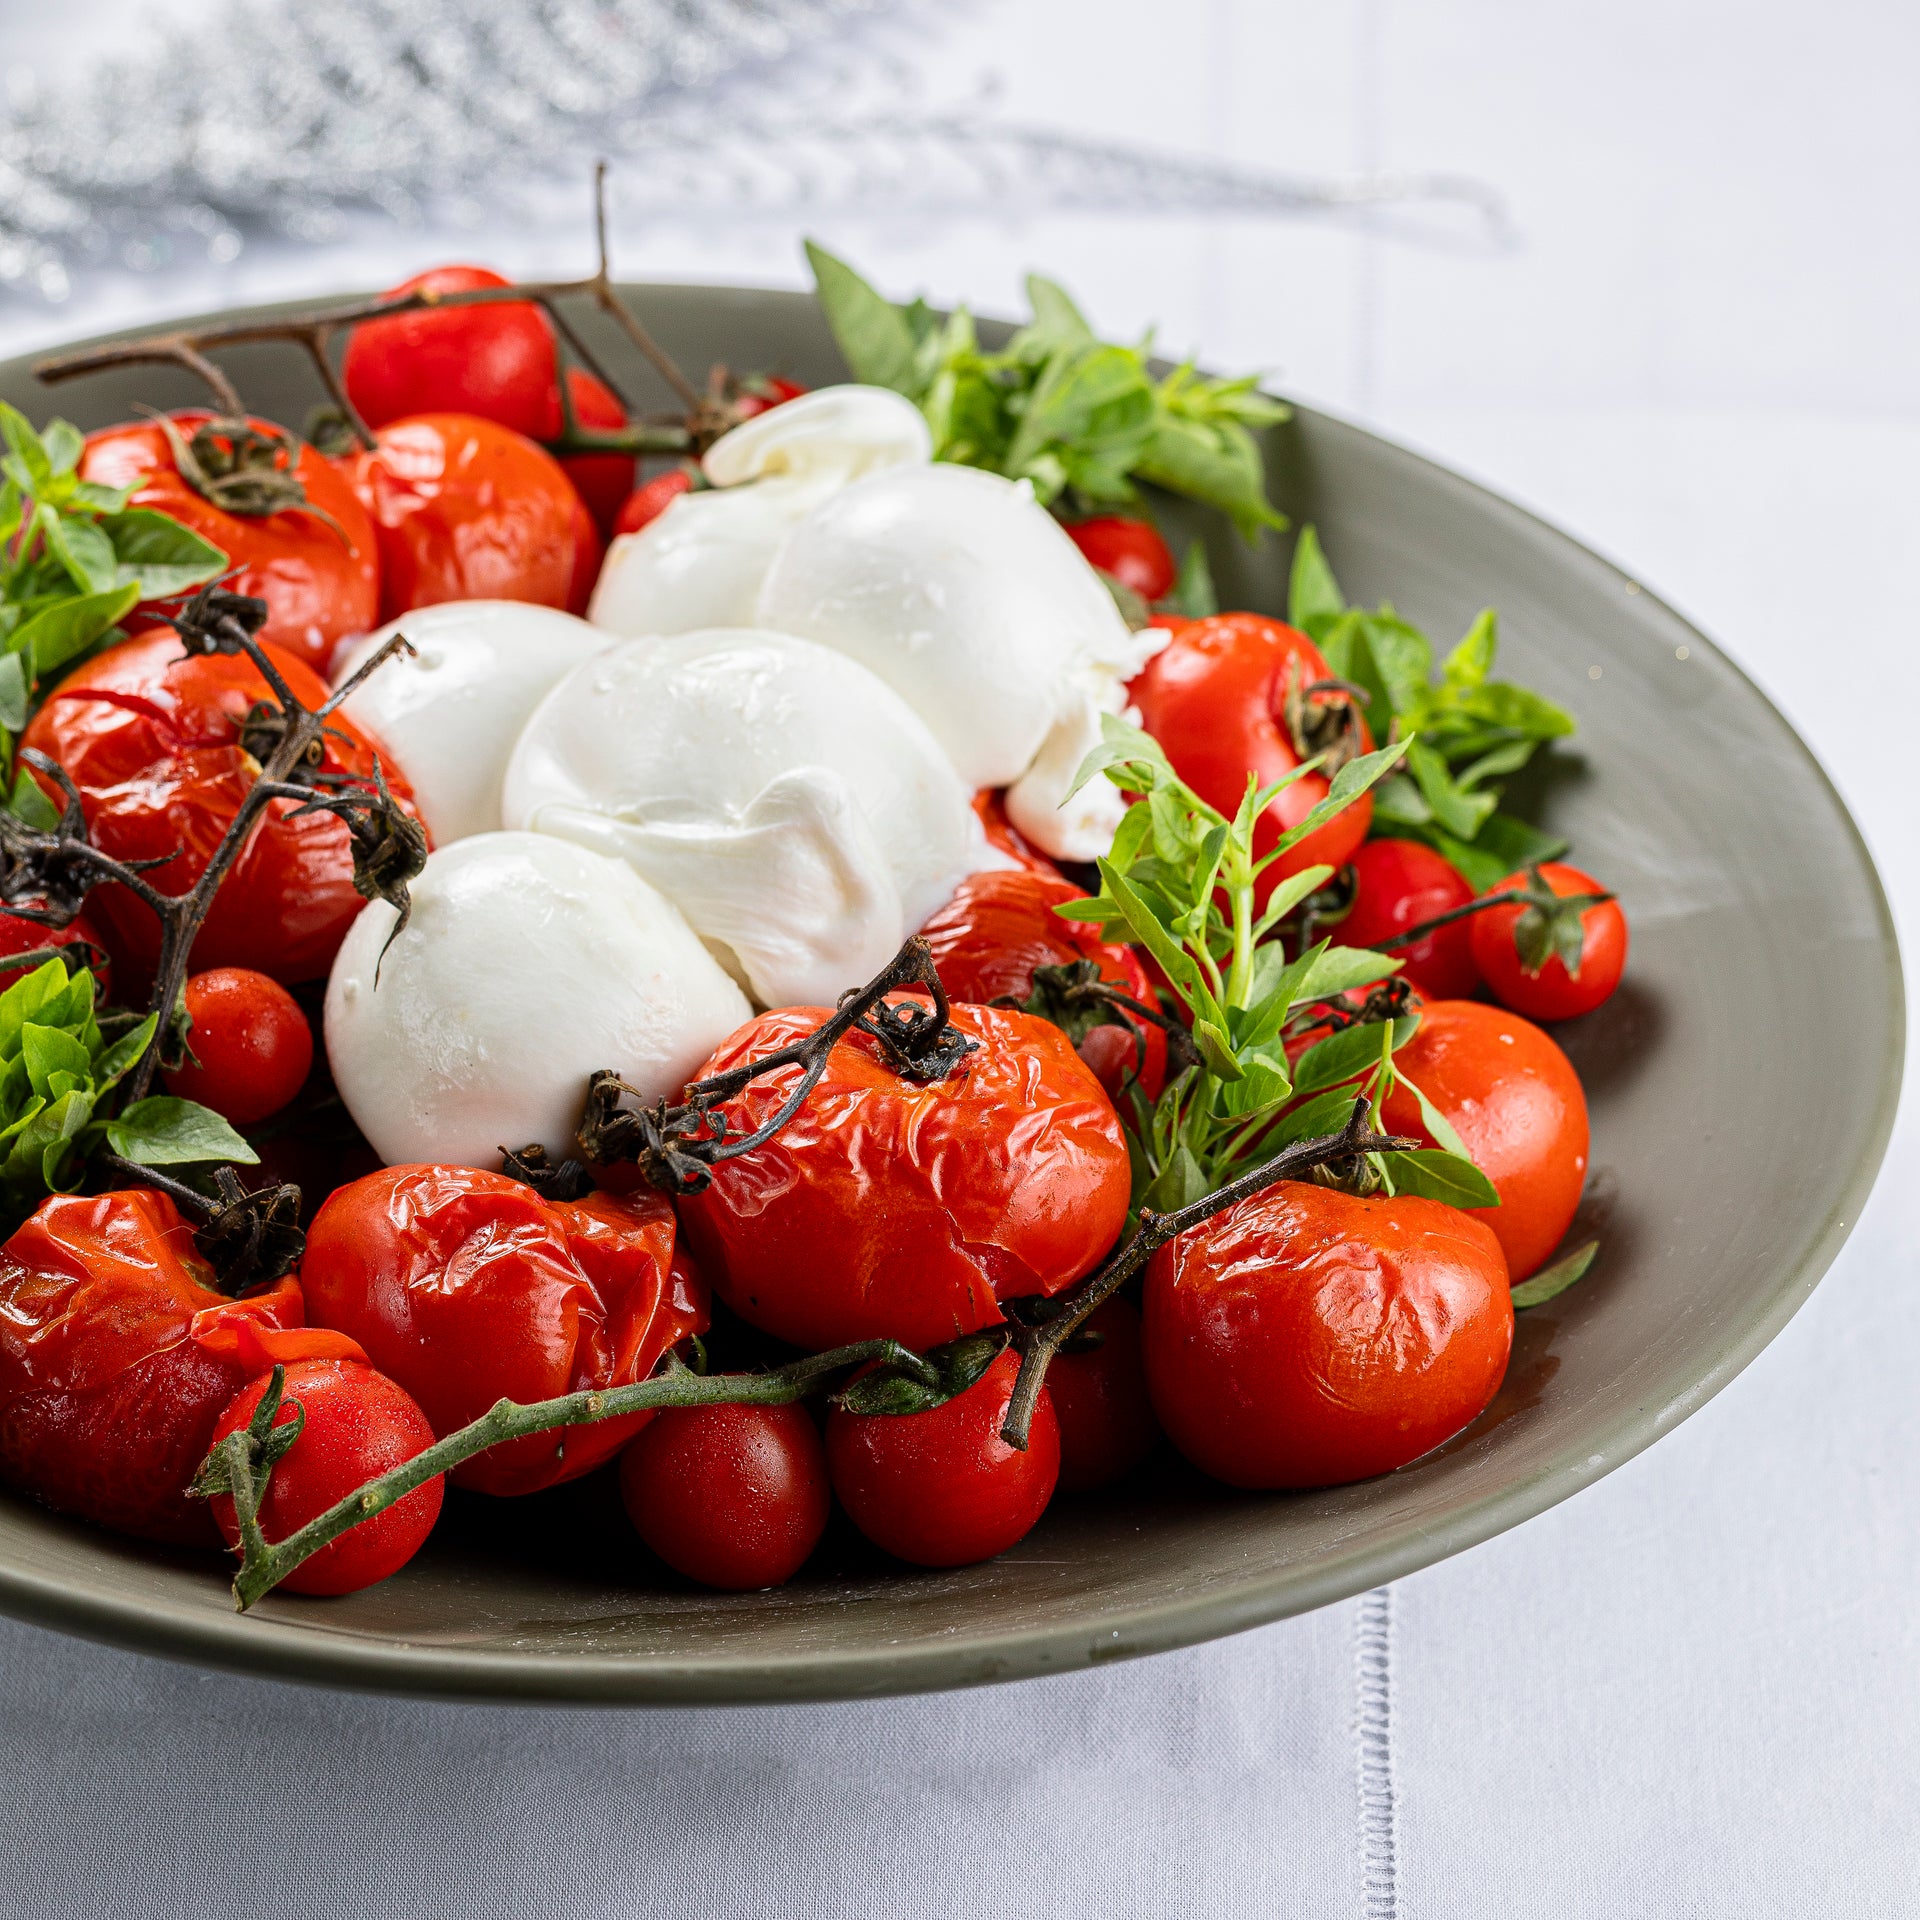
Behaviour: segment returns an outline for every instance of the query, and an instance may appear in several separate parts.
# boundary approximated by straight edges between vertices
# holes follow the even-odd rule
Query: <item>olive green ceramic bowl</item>
[[[1437,1453],[1398,1474],[1329,1492],[1251,1497],[1212,1486],[1170,1462],[1121,1495],[1060,1499],[1033,1535],[997,1562],[939,1574],[900,1569],[838,1534],[788,1589],[743,1597],[693,1589],[646,1559],[601,1479],[526,1502],[455,1501],[431,1545],[396,1579],[341,1601],[276,1596],[238,1618],[214,1559],[155,1551],[0,1497],[0,1608],[62,1629],[190,1660],[350,1687],[588,1702],[765,1701],[885,1694],[1061,1671],[1191,1643],[1316,1607],[1459,1552],[1577,1492],[1660,1437],[1744,1368],[1803,1302],[1860,1214],[1887,1139],[1899,1080],[1904,1010],[1895,935],[1868,853],[1834,790],[1786,721],[1713,645],[1619,569],[1495,496],[1355,427],[1304,410],[1270,439],[1273,492],[1295,523],[1315,522],[1349,595],[1393,602],[1441,636],[1457,634],[1484,603],[1501,609],[1505,669],[1576,712],[1581,736],[1534,798],[1541,815],[1620,894],[1633,926],[1627,981],[1605,1008],[1560,1033],[1587,1083],[1595,1130],[1588,1214],[1605,1250],[1585,1283],[1523,1319],[1507,1383],[1480,1422]],[[684,365],[779,369],[810,383],[842,376],[812,301],[781,293],[637,287],[635,306]],[[87,429],[201,395],[172,368],[132,368],[49,391],[19,362],[0,367],[0,393],[39,421],[57,410]],[[1224,604],[1279,609],[1290,543],[1247,549],[1221,526],[1204,528]],[[258,411],[298,425],[319,389],[293,350],[252,346],[225,361]],[[650,406],[665,398],[603,328],[599,339]]]

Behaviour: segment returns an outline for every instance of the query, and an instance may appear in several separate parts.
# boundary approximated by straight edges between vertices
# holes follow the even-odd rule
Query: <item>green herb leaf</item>
[[[1303,526],[1296,545],[1290,569],[1287,622],[1320,643],[1348,607],[1312,525]]]
[[[111,592],[116,586],[116,560],[112,542],[93,520],[41,508],[38,518],[50,553],[59,561],[76,587],[84,594]]]
[[[1382,1048],[1377,1023],[1366,1023],[1347,1028],[1305,1050],[1294,1063],[1293,1075],[1295,1094],[1313,1093],[1358,1078],[1375,1064]],[[1410,1013],[1393,1021],[1392,1047],[1395,1052],[1406,1045],[1419,1025],[1419,1015]]]
[[[809,240],[804,243],[822,310],[855,382],[891,388],[917,400],[922,390],[916,367],[916,340],[905,316],[848,265]]]
[[[147,1166],[206,1162],[258,1163],[258,1155],[224,1118],[193,1101],[157,1094],[135,1102],[105,1126],[109,1144],[121,1157]]]
[[[216,546],[166,514],[142,507],[107,514],[99,523],[99,531],[111,544],[115,570],[110,583],[136,586],[141,601],[172,597],[216,577],[227,566],[228,556]]]
[[[6,804],[11,813],[36,831],[51,832],[58,826],[60,813],[31,774],[23,767],[16,772],[12,789]]]
[[[103,592],[84,594],[56,602],[24,621],[9,638],[9,649],[27,659],[30,676],[37,681],[58,670],[101,639],[139,600],[138,586],[130,585]]]
[[[1480,1208],[1500,1205],[1499,1197],[1491,1182],[1471,1161],[1453,1153],[1432,1149],[1422,1149],[1411,1152],[1382,1152],[1378,1157],[1394,1192],[1433,1199],[1460,1208]]]
[[[1327,947],[1315,959],[1306,977],[1293,992],[1293,1005],[1311,1004],[1391,976],[1400,970],[1401,961],[1369,949]]]
[[[18,654],[0,654],[0,726],[12,734],[22,731],[27,723],[28,685],[22,661]]]
[[[1564,1292],[1583,1278],[1590,1269],[1599,1251],[1599,1242],[1595,1239],[1512,1288],[1512,1303],[1517,1312],[1543,1304]]]
[[[1161,606],[1181,617],[1191,619],[1211,617],[1219,611],[1219,604],[1204,543],[1196,538],[1188,543],[1173,590]]]

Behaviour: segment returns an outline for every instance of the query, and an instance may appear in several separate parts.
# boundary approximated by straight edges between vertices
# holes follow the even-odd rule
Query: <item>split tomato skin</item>
[[[1385,1473],[1417,1459],[1465,1427],[1484,1409],[1505,1376],[1514,1324],[1507,1270],[1499,1243],[1480,1220],[1438,1202],[1412,1197],[1357,1197],[1314,1185],[1282,1181],[1182,1235],[1155,1255],[1145,1280],[1145,1368],[1156,1414],[1176,1446],[1197,1467],[1228,1484],[1251,1489],[1295,1489],[1343,1484]]]
[[[1146,1460],[1161,1435],[1146,1381],[1141,1314],[1126,1298],[1114,1297],[1102,1303],[1086,1320],[1083,1330],[1100,1335],[1098,1346],[1077,1351],[1071,1343],[1054,1358],[1046,1379],[1060,1430],[1061,1462],[1058,1485],[1061,1492],[1092,1491],[1118,1482]]]
[[[161,891],[182,895],[198,881],[254,783],[260,766],[242,744],[242,725],[255,703],[274,699],[268,681],[245,655],[186,656],[173,628],[158,628],[118,644],[77,668],[56,686],[30,724],[21,743],[51,757],[76,783],[96,846],[121,861],[172,857],[148,876]],[[327,814],[294,817],[295,801],[276,798],[230,869],[193,948],[196,967],[245,966],[289,985],[324,976],[363,899],[354,888],[350,840],[345,824]],[[159,952],[159,926],[151,910],[111,882],[90,894],[89,905],[117,962],[136,975],[152,975]],[[371,782],[377,753],[393,794],[411,810],[411,794],[401,770],[343,713],[330,718],[321,773]],[[299,699],[316,708],[328,695],[325,683],[297,659],[269,646],[267,653]],[[41,783],[58,806],[58,790],[42,775]]]
[[[523,1404],[648,1378],[667,1349],[707,1327],[707,1292],[677,1241],[672,1206],[650,1190],[624,1198],[597,1192],[578,1202],[551,1202],[506,1176],[454,1166],[406,1165],[381,1169],[332,1193],[310,1226],[301,1275],[313,1317],[357,1339],[374,1365],[410,1392],[440,1437],[483,1415],[503,1396]],[[455,1484],[497,1495],[527,1494],[579,1476],[614,1455],[651,1417],[645,1413],[503,1442],[453,1470]]]
[[[1396,838],[1368,840],[1356,849],[1351,862],[1357,887],[1353,908],[1334,932],[1343,946],[1377,947],[1416,925],[1470,902],[1475,897],[1471,885],[1441,854],[1420,842]],[[1402,974],[1424,993],[1436,998],[1465,998],[1479,983],[1470,918],[1442,927],[1411,944],[1387,949],[1391,957],[1402,960]]]
[[[885,1063],[873,1038],[856,1032],[835,1047],[823,1076],[783,1131],[751,1153],[719,1163],[706,1190],[678,1200],[681,1221],[702,1269],[724,1301],[754,1326],[812,1352],[868,1338],[892,1337],[920,1351],[1001,1321],[1000,1299],[1058,1292],[1088,1272],[1115,1241],[1126,1216],[1130,1178],[1125,1144],[1112,1104],[1059,1028],[1021,1012],[955,1003],[951,1023],[980,1044],[945,1081],[909,1082]],[[764,1013],[729,1038],[701,1071],[704,1078],[800,1041],[829,1017],[827,1009],[801,1007]],[[766,1074],[714,1108],[734,1137],[751,1132],[780,1109],[799,1077],[798,1068]]]
[[[1525,909],[1522,905],[1490,907],[1470,920],[1472,954],[1490,990],[1503,1006],[1530,1019],[1552,1021],[1578,1017],[1597,1008],[1615,991],[1623,974],[1629,947],[1628,923],[1617,901],[1608,901],[1581,911],[1583,949],[1579,976],[1573,976],[1557,953],[1551,956],[1537,975],[1527,971],[1515,943],[1514,927]],[[1549,862],[1538,871],[1557,896],[1568,897],[1606,891],[1592,876],[1569,864]],[[1511,880],[1490,891],[1496,894],[1515,883]]]
[[[825,1530],[830,1512],[830,1486],[825,1450],[814,1420],[801,1405],[731,1405],[663,1410],[620,1455],[622,1503],[644,1543],[673,1569],[706,1586],[729,1591],[753,1591],[785,1584],[806,1563]]]
[[[371,1367],[353,1360],[321,1359],[297,1362],[285,1369],[282,1402],[274,1421],[275,1429],[292,1424],[296,1402],[304,1414],[302,1432],[274,1467],[258,1517],[267,1541],[281,1542],[372,1479],[406,1463],[434,1443],[434,1434],[423,1413],[401,1387]],[[444,1476],[435,1476],[388,1508],[348,1530],[301,1562],[278,1584],[281,1591],[336,1597],[368,1587],[397,1573],[423,1545],[442,1511]],[[214,1429],[213,1444],[248,1426],[270,1384],[271,1375],[256,1378],[227,1406]],[[208,1503],[229,1549],[239,1546],[239,1528],[231,1496],[218,1496]]]
[[[1173,637],[1128,687],[1146,730],[1158,740],[1180,777],[1207,802],[1231,819],[1242,801],[1250,772],[1264,786],[1294,770],[1305,757],[1289,730],[1285,712],[1290,680],[1302,688],[1332,676],[1325,660],[1308,636],[1271,618],[1251,613],[1226,613],[1200,619],[1162,623]],[[1365,838],[1372,819],[1371,795],[1364,795],[1289,851],[1264,875],[1258,891],[1262,902],[1279,880],[1316,864],[1345,865]],[[1255,824],[1254,851],[1260,857],[1328,795],[1329,781],[1319,772],[1304,775],[1276,797]],[[1360,721],[1362,747],[1371,748],[1371,737]],[[1334,696],[1314,696],[1312,704],[1330,704]]]
[[[834,1492],[858,1529],[880,1548],[912,1564],[937,1568],[971,1564],[1004,1553],[1031,1532],[1052,1498],[1060,1471],[1060,1432],[1049,1388],[1040,1389],[1025,1452],[1012,1448],[999,1436],[1018,1371],[1018,1357],[1008,1349],[967,1390],[936,1407],[912,1414],[859,1414],[837,1405],[827,1419],[826,1448]]]
[[[316,513],[291,508],[261,517],[231,513],[200,494],[180,475],[171,446],[159,425],[139,421],[88,435],[79,465],[80,478],[103,486],[133,488],[128,505],[162,511],[222,549],[236,573],[222,584],[234,592],[266,599],[270,614],[259,636],[322,673],[339,641],[368,631],[379,623],[378,546],[368,514],[337,468],[310,446],[299,442],[294,471]],[[169,416],[186,438],[213,416],[204,409]],[[283,431],[269,421],[255,420],[252,425],[271,434]],[[129,625],[153,624],[152,614]]]
[[[1063,528],[1091,565],[1112,576],[1151,605],[1173,592],[1179,569],[1169,547],[1152,523],[1136,516],[1106,515],[1066,524]]]
[[[241,968],[219,968],[195,974],[185,982],[184,997],[192,1025],[188,1041],[197,1062],[162,1072],[169,1093],[201,1103],[240,1127],[262,1120],[286,1106],[302,1088],[313,1063],[313,1035],[305,1014],[285,987],[264,974]]]

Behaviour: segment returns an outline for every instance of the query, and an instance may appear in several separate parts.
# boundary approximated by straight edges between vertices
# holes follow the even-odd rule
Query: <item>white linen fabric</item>
[[[1640,1459],[1528,1526],[1376,1595],[1227,1642],[1108,1671],[955,1696],[819,1708],[624,1713],[444,1706],[333,1695],[189,1670],[0,1623],[0,1916],[168,1916],[268,1908],[324,1916],[1182,1915],[1199,1912],[1432,1920],[1909,1915],[1920,1789],[1920,1407],[1910,1359],[1920,1221],[1920,1135],[1909,1112],[1861,1226],[1810,1304],[1745,1377]],[[1149,0],[987,0],[948,27],[937,65],[961,89],[994,66],[1008,114],[1283,166],[1453,168],[1504,189],[1521,239],[1508,251],[1411,242],[1379,229],[1032,217],[909,235],[818,220],[819,237],[893,287],[1010,310],[1026,265],[1056,274],[1116,337],[1157,318],[1162,340],[1226,366],[1281,365],[1285,382],[1477,472],[1621,556],[1724,641],[1811,739],[1863,822],[1911,944],[1920,936],[1920,882],[1903,727],[1920,702],[1912,591],[1920,542],[1920,246],[1907,213],[1920,172],[1920,120],[1910,110],[1920,16],[1880,0],[1833,0],[1814,35],[1784,0],[1619,0],[1609,8],[1517,8],[1505,0],[1226,0],[1177,12]],[[7,350],[157,313],[376,280],[441,254],[527,268],[579,260],[580,235],[512,229],[482,236],[395,236],[377,258],[261,250],[218,277],[107,286],[86,312],[0,311]],[[790,230],[654,233],[635,272],[796,281]],[[21,22],[16,62],[87,39],[94,0]]]

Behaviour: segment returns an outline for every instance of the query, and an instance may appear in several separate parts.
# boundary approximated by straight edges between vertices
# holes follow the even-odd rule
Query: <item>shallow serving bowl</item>
[[[395,1580],[342,1601],[275,1596],[238,1618],[213,1557],[155,1551],[0,1495],[0,1608],[59,1628],[172,1656],[339,1685],[447,1694],[599,1701],[756,1701],[882,1694],[1061,1671],[1190,1643],[1316,1607],[1463,1550],[1579,1491],[1695,1410],[1761,1351],[1810,1292],[1858,1217],[1888,1137],[1900,1075],[1904,1016],[1896,936],[1870,859],[1838,796],[1786,721],[1712,644],[1613,565],[1472,483],[1351,426],[1305,410],[1270,437],[1273,492],[1295,523],[1314,522],[1351,597],[1396,604],[1442,639],[1458,635],[1484,603],[1501,609],[1504,670],[1573,709],[1582,732],[1533,796],[1542,821],[1572,838],[1578,860],[1617,887],[1633,926],[1627,981],[1604,1009],[1561,1031],[1593,1103],[1593,1172],[1585,1213],[1604,1250],[1585,1283],[1523,1319],[1506,1385],[1476,1426],[1414,1467],[1362,1485],[1297,1495],[1235,1495],[1169,1463],[1123,1494],[1060,1500],[1032,1536],[999,1561],[950,1573],[908,1572],[836,1532],[801,1579],[770,1595],[720,1596],[675,1581],[639,1550],[602,1478],[519,1503],[456,1497],[430,1546]],[[635,286],[635,308],[685,366],[781,370],[811,384],[845,376],[811,300],[794,294]],[[171,367],[129,368],[50,390],[19,360],[0,366],[0,394],[40,422],[56,411],[89,429],[202,394]],[[250,346],[224,357],[253,408],[298,427],[320,389],[294,349]],[[1289,542],[1248,550],[1223,526],[1205,527],[1223,604],[1282,608]],[[662,396],[608,328],[592,335],[649,406]]]

